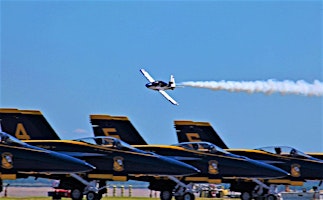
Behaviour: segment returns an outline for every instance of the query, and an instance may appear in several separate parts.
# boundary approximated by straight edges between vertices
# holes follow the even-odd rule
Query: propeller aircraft
[[[173,75],[170,76],[170,79],[168,83],[164,82],[165,81],[156,80],[144,69],[140,69],[140,71],[149,82],[145,86],[149,89],[151,89],[157,91],[161,94],[170,102],[174,105],[179,105],[176,101],[165,92],[165,90],[174,90],[176,87],[175,79]]]

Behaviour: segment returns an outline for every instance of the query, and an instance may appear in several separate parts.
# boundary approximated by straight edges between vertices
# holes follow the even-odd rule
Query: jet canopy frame
[[[306,154],[301,151],[289,146],[268,146],[266,147],[256,148],[255,150],[265,151],[266,152],[278,155],[301,158],[311,159],[315,160],[315,158]]]
[[[181,143],[175,144],[172,146],[177,146],[182,147],[186,149],[193,150],[197,151],[202,152],[226,155],[230,155],[232,154],[219,147],[214,144],[207,142],[183,142]]]
[[[82,138],[74,140],[75,141],[83,142],[95,145],[98,145],[111,148],[122,150],[126,150],[134,152],[141,152],[147,153],[147,152],[140,150],[134,147],[123,141],[113,137],[105,136],[98,136],[94,137],[90,137]]]
[[[14,137],[4,132],[0,132],[0,143],[9,145],[14,146],[29,146],[29,145]]]

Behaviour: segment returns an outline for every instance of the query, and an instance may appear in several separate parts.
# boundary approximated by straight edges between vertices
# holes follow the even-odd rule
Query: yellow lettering
[[[201,141],[200,137],[198,133],[186,133],[186,135],[188,139],[189,142],[200,142]]]
[[[103,131],[105,136],[110,136],[115,138],[120,139],[120,136],[117,134],[112,134],[117,132],[118,131],[114,128],[104,128],[102,129]]]
[[[30,137],[27,133],[22,123],[18,123],[17,126],[15,134],[15,137],[21,140],[29,140],[30,138]]]

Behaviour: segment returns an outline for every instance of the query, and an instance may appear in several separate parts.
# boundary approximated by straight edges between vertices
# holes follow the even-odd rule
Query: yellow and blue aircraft
[[[96,199],[100,199],[105,191],[105,183],[107,180],[118,181],[125,181],[129,179],[140,180],[156,183],[155,175],[161,178],[166,177],[171,177],[177,180],[175,177],[180,177],[184,175],[190,175],[200,172],[196,168],[182,162],[152,153],[149,153],[135,148],[115,138],[109,137],[98,137],[86,138],[75,140],[51,140],[53,136],[57,139],[57,134],[53,130],[39,111],[26,111],[15,109],[0,109],[0,119],[2,119],[2,126],[9,134],[24,138],[26,143],[58,152],[84,160],[97,168],[84,176],[80,176],[73,173],[71,177],[61,178],[59,188],[71,190],[72,199],[82,199],[84,193],[88,200]],[[35,138],[42,138],[42,140],[32,140]]]
[[[11,180],[19,178],[26,178],[30,176],[49,178],[53,178],[64,177],[71,174],[76,173],[82,173],[94,170],[95,167],[83,161],[67,155],[51,151],[27,144],[4,132],[0,131],[0,143],[1,163],[0,172],[1,184],[3,180]],[[0,189],[2,192],[2,186]]]
[[[220,183],[222,182],[229,183],[234,180],[265,179],[282,177],[287,176],[287,172],[271,165],[250,159],[245,157],[232,154],[225,151],[213,144],[205,142],[189,142],[172,145],[149,145],[143,140],[138,132],[134,127],[127,117],[121,116],[99,115],[90,115],[90,120],[92,124],[94,133],[97,136],[110,136],[117,137],[123,140],[137,148],[147,151],[154,152],[183,161],[199,169],[201,173],[195,175],[187,176],[182,179],[186,184],[193,183]],[[193,195],[190,193],[185,193],[186,190],[182,193],[175,191],[170,187],[159,188],[161,191],[161,199],[169,200],[171,196],[174,195],[176,199],[190,199]]]
[[[267,181],[267,184],[272,184],[302,185],[305,180],[323,180],[323,160],[317,159],[294,148],[286,146],[272,146],[254,149],[229,149],[217,133],[213,128],[209,122],[198,122],[186,120],[176,120],[174,122],[177,135],[179,142],[190,142],[205,141],[220,145],[225,148],[228,152],[258,160],[274,165],[290,173],[290,177],[287,179],[272,179]],[[249,199],[253,197],[262,196],[261,191],[254,192],[255,184],[243,182],[241,183],[231,183],[232,190],[238,191],[242,192],[242,199]]]

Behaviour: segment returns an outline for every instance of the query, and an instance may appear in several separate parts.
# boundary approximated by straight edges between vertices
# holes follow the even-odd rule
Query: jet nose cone
[[[280,178],[285,177],[289,175],[289,173],[279,168],[269,164],[262,162],[249,159],[247,160],[253,164],[254,168],[249,170],[254,172],[254,177],[261,178],[269,179],[272,178]]]
[[[199,173],[201,171],[196,168],[190,165],[180,161],[170,158],[164,157],[160,157],[160,158],[164,163],[165,164],[161,167],[159,167],[165,175],[179,176],[183,176],[195,174]]]
[[[64,173],[68,173],[85,172],[94,170],[96,167],[84,161],[67,155],[54,152],[52,152],[52,157],[51,161],[55,163],[55,164],[52,165],[53,170],[55,170],[60,173],[62,172]]]
[[[83,168],[82,166],[83,170],[82,171],[84,172],[91,171],[96,169],[96,167],[86,162],[82,161],[82,164]]]

